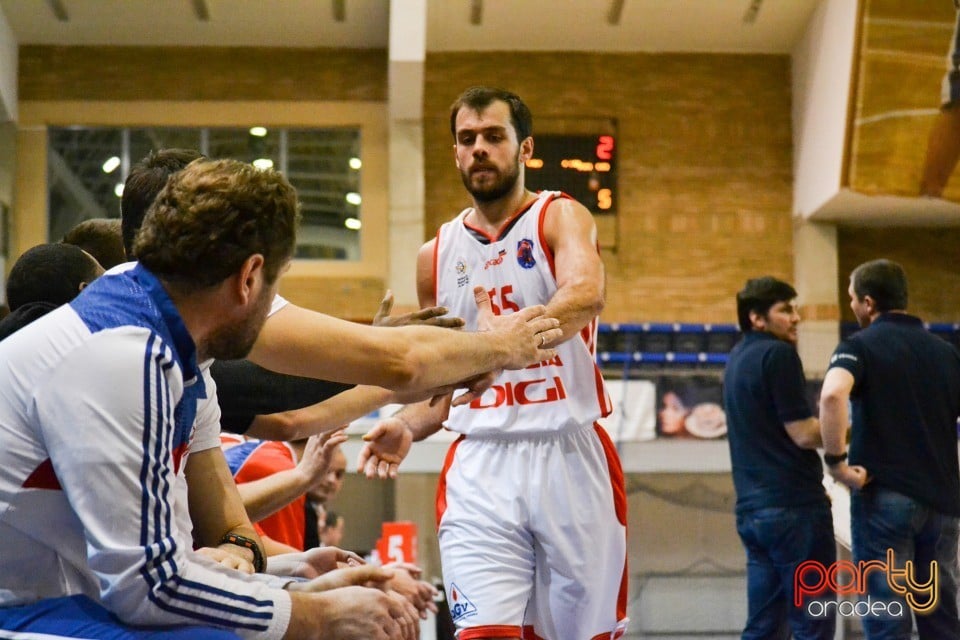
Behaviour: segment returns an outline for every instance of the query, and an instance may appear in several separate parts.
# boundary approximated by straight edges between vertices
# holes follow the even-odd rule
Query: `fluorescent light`
[[[353,230],[358,230],[362,227],[360,219],[349,217],[351,218],[346,218],[344,222],[344,226],[348,229]]]
[[[252,162],[253,166],[261,170],[273,169],[274,164],[273,160],[268,158],[258,158]]]
[[[362,163],[360,158],[355,157],[351,157],[348,162],[349,167],[354,170],[358,170],[362,167]]]
[[[114,190],[114,192],[117,197],[121,197],[123,195],[124,189],[124,183],[121,182],[116,184]]]
[[[249,134],[256,137],[265,137],[269,131],[265,127],[261,126],[257,126],[249,128]]]
[[[114,171],[121,163],[120,158],[116,156],[112,156],[105,161],[102,166],[103,172],[108,174]]]
[[[361,197],[359,193],[353,192],[348,192],[345,197],[346,202],[353,205],[361,205]]]

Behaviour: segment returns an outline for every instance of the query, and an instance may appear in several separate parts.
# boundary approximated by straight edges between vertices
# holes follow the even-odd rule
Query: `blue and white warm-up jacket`
[[[288,626],[291,600],[274,577],[240,575],[193,553],[183,471],[188,452],[219,446],[219,415],[212,378],[196,361],[196,349],[177,311],[158,280],[142,266],[134,265],[103,275],[73,300],[0,343],[0,607],[26,604],[47,598],[86,593],[127,623],[142,625],[200,624],[228,628],[243,636],[280,638]]]

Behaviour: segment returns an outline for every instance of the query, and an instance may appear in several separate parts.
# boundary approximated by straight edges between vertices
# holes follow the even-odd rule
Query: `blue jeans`
[[[831,511],[827,503],[798,507],[763,508],[737,514],[737,530],[747,554],[748,618],[742,634],[742,640],[769,640],[789,638],[791,629],[796,640],[833,640],[836,621],[835,616],[813,617],[806,614],[805,605],[796,608],[793,601],[795,572],[798,565],[806,560],[815,560],[827,567],[837,560]],[[815,598],[822,601],[829,595]]]
[[[106,640],[240,640],[236,634],[226,630],[194,626],[143,628],[123,624],[101,605],[82,595],[76,595],[43,600],[24,606],[4,608],[0,607],[0,630],[19,632],[35,637],[76,638]]]
[[[904,616],[867,616],[863,618],[864,631],[870,640],[906,639],[911,637],[912,617],[916,618],[917,628],[921,639],[960,638],[957,603],[957,587],[960,570],[958,566],[958,536],[960,532],[960,519],[939,513],[906,496],[882,487],[871,487],[851,493],[851,519],[854,562],[878,560],[886,564],[888,550],[893,550],[895,568],[903,569],[907,561],[912,561],[916,583],[923,584],[930,580],[932,560],[937,562],[940,597],[937,606],[929,613],[911,616],[911,610],[903,598],[892,590],[883,571],[871,571],[867,578],[867,592],[872,600],[896,601],[901,604]],[[927,596],[917,598],[919,606],[927,603]]]

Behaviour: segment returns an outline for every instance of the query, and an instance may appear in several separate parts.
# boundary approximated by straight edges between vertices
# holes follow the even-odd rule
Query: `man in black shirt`
[[[820,445],[819,424],[806,401],[804,372],[796,349],[799,316],[795,305],[796,291],[787,283],[768,276],[749,280],[737,296],[738,320],[744,336],[730,354],[724,376],[723,395],[736,496],[737,529],[747,554],[748,616],[742,639],[788,638],[792,629],[794,639],[833,639],[835,627],[835,615],[811,615],[806,609],[812,598],[808,598],[798,606],[794,603],[794,581],[798,565],[811,559],[828,568],[837,558],[830,507],[822,482],[823,472],[819,457],[813,449]]]
[[[849,293],[854,314],[863,329],[839,345],[832,356],[821,392],[822,439],[830,475],[851,488],[851,519],[854,562],[873,562],[878,569],[868,572],[866,590],[870,600],[885,603],[884,612],[861,617],[868,638],[910,638],[913,608],[920,638],[960,638],[957,606],[958,558],[958,532],[960,528],[960,469],[958,465],[957,418],[960,413],[960,352],[925,330],[921,319],[907,314],[907,282],[902,266],[888,260],[876,260],[859,265],[851,274]],[[906,568],[914,586],[894,580],[900,591],[906,585],[906,594],[896,593],[887,576]],[[847,463],[848,401],[852,409],[852,429]]]

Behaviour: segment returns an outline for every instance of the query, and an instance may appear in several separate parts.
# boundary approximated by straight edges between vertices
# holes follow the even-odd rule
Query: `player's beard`
[[[272,304],[274,296],[274,287],[264,286],[254,308],[242,322],[233,325],[221,327],[211,333],[208,337],[206,343],[206,357],[226,360],[246,358],[252,348],[264,324]]]
[[[520,173],[519,161],[515,160],[512,166],[508,168],[506,172],[502,172],[494,167],[485,164],[484,168],[496,171],[497,179],[491,183],[487,183],[483,186],[478,186],[473,183],[471,173],[461,170],[461,179],[466,189],[477,202],[486,203],[495,201],[510,193],[518,182]]]

